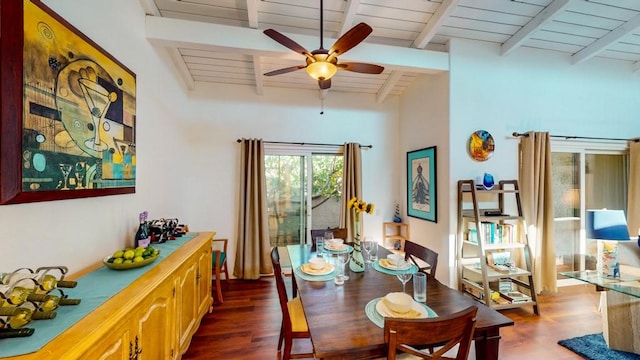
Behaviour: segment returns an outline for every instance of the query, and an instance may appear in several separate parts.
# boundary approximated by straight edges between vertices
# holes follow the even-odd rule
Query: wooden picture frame
[[[39,0],[2,1],[0,9],[0,149],[0,204],[8,204],[134,193],[136,168],[135,143],[136,99],[136,77],[134,73]]]
[[[437,199],[436,184],[437,180],[436,173],[436,147],[434,146],[418,150],[407,152],[407,212],[408,216],[430,221],[437,223]]]

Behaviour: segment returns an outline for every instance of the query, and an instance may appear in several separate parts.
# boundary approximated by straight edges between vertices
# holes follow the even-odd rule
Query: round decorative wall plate
[[[480,161],[484,161],[490,158],[493,153],[495,146],[494,140],[491,134],[484,130],[480,130],[473,132],[469,139],[469,150],[471,157],[475,160]]]

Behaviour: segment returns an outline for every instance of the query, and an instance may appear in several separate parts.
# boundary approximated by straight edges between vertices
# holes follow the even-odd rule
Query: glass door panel
[[[628,173],[626,169],[627,157],[624,151],[610,151],[604,150],[599,153],[594,150],[577,150],[556,151],[552,153],[552,167],[554,207],[554,228],[556,259],[556,268],[558,272],[565,271],[596,270],[597,264],[597,245],[596,241],[584,238],[584,215],[587,209],[626,209]],[[572,282],[558,275],[559,284]]]
[[[344,160],[342,154],[314,154],[312,157],[313,161],[312,198],[311,197],[312,205],[311,228],[316,229],[335,228],[340,226],[340,209],[342,189],[342,181]]]
[[[272,246],[283,246],[301,243],[305,238],[307,206],[307,157],[296,155],[265,155],[265,171],[267,194],[268,222],[270,240]]]
[[[581,226],[580,217],[580,153],[552,153],[554,205],[554,227],[556,262],[557,271],[574,271],[580,269],[585,260],[581,257],[580,240],[580,230]]]
[[[605,208],[613,210],[624,210],[626,214],[627,205],[627,192],[626,159],[624,155],[612,154],[585,154],[585,209],[601,209]],[[587,269],[596,269],[595,264],[597,257],[597,240],[585,239],[586,251],[586,259],[591,261],[587,263]]]

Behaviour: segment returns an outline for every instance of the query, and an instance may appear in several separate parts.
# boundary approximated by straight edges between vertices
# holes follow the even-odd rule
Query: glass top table
[[[628,295],[633,297],[640,298],[640,276],[636,276],[623,274],[616,278],[599,275],[597,271],[591,270],[584,271],[559,272],[561,275],[588,283],[604,289],[611,290]]]

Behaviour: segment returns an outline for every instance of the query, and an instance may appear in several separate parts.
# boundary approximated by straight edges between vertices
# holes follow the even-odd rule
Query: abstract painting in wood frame
[[[136,77],[134,73],[39,0],[2,1],[0,9],[0,80],[1,84],[0,99],[0,204],[32,202],[131,193],[135,192],[136,166],[135,143],[136,113]]]

